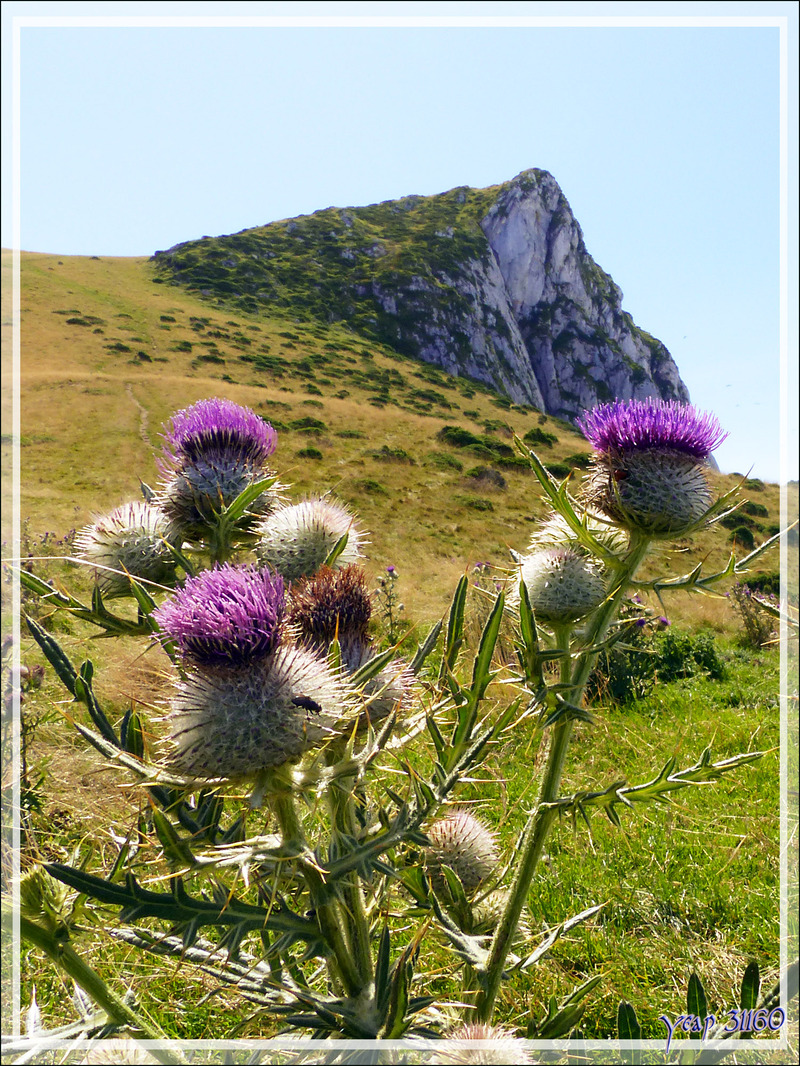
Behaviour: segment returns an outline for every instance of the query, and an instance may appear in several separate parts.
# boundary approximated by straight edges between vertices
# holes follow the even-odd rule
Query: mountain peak
[[[580,227],[553,175],[533,167],[500,186],[480,190],[462,186],[434,196],[412,196],[363,207],[331,208],[222,237],[187,242],[153,256],[161,277],[252,313],[289,310],[299,320],[343,321],[364,337],[441,367],[453,375],[471,377],[491,385],[515,401],[570,420],[599,402],[648,396],[688,401],[688,393],[666,347],[639,327],[621,307],[622,291],[587,253]]]

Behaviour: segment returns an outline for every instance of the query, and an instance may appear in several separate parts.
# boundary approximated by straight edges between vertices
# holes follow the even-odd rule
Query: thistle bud
[[[442,892],[446,887],[446,882],[441,868],[447,866],[457,875],[463,886],[466,895],[472,895],[493,872],[498,860],[498,851],[494,834],[474,815],[463,809],[454,809],[443,818],[433,823],[426,832],[431,842],[426,851],[426,868],[435,889]]]
[[[556,547],[537,551],[530,555],[523,557],[520,563],[520,578],[526,588],[530,604],[537,618],[550,624],[566,624],[577,621],[600,605],[606,597],[605,583],[596,566],[586,554],[576,549]],[[509,598],[512,604],[520,600],[516,581]]]
[[[707,477],[709,455],[726,437],[714,416],[676,402],[650,399],[602,405],[595,408],[577,423],[595,449],[593,464],[586,483],[585,494],[588,505],[608,516],[624,528],[653,537],[677,536],[689,529],[707,512],[712,499]]]
[[[504,889],[497,889],[478,899],[472,903],[472,927],[470,931],[474,936],[493,936],[503,914],[509,898],[509,892]],[[514,942],[525,942],[530,938],[531,934],[527,913],[524,909],[514,933]]]
[[[559,513],[552,513],[536,531],[532,536],[528,549],[529,554],[542,549],[554,547],[569,548],[586,553],[575,533],[567,521]],[[623,555],[628,545],[628,538],[623,531],[606,519],[594,514],[587,514],[584,519],[587,530],[601,546],[614,555]]]
[[[89,526],[84,527],[76,536],[75,545],[78,556],[95,565],[97,578],[101,592],[109,598],[131,594],[130,577],[137,578],[167,586],[174,586],[176,578],[176,562],[169,543],[175,544],[175,537],[169,534],[166,517],[160,510],[150,504],[134,501],[118,507]]]
[[[517,1038],[508,1030],[501,1027],[482,1024],[468,1024],[450,1032],[447,1039],[442,1046],[434,1051],[434,1056],[430,1061],[437,1064],[459,1066],[482,1066],[495,1066],[527,1066],[535,1061],[529,1054],[523,1042]],[[487,1042],[482,1046],[473,1044],[473,1042]]]
[[[348,535],[346,546],[333,564],[337,569],[355,563],[362,557],[361,545],[365,542],[365,534],[349,511],[341,505],[321,498],[313,498],[294,505],[282,507],[267,517],[258,527],[259,540],[255,551],[260,562],[273,568],[288,581],[294,581],[314,573],[325,563],[331,552],[344,535]]]

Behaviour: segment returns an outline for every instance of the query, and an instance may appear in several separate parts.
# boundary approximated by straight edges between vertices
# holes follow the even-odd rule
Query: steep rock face
[[[581,230],[555,180],[544,171],[527,171],[506,187],[481,223],[505,284],[509,305],[525,344],[547,412],[569,419],[600,401],[658,396],[668,399],[689,400],[673,359],[662,344],[638,328],[621,308],[622,293],[613,280],[598,267],[585,248]]]
[[[160,274],[255,313],[273,309],[326,322],[343,321],[361,335],[457,374],[492,385],[511,399],[568,420],[601,401],[653,396],[687,401],[688,394],[668,350],[636,325],[621,307],[622,292],[586,251],[581,231],[554,177],[542,170],[528,170],[502,186],[478,191],[464,187],[433,197],[412,196],[362,208],[328,209],[224,237],[188,242],[154,256]]]

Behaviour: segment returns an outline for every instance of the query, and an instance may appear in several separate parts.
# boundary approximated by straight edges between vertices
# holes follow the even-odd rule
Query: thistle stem
[[[357,872],[352,870],[347,876],[345,883],[345,894],[350,941],[356,968],[362,976],[360,981],[365,988],[372,978],[372,958],[370,948],[369,926],[363,891]],[[353,807],[355,800],[353,793],[334,788],[329,791],[331,812],[334,829],[343,832],[352,837],[357,835],[356,819]]]
[[[482,1023],[490,1022],[501,983],[506,959],[540,859],[558,812],[548,805],[557,800],[564,765],[573,727],[573,720],[566,718],[556,722],[537,805],[531,813],[520,843],[520,856],[507,903],[491,944],[483,984],[474,1009],[476,1020]],[[577,656],[574,666],[572,656],[565,656],[561,661],[561,683],[570,686],[568,698],[571,703],[579,705],[598,653],[589,650],[603,639],[618,610],[625,592],[649,548],[650,539],[632,536],[630,548],[616,585],[607,599],[592,617],[585,634],[583,651]],[[558,627],[555,634],[557,647],[569,647],[571,638],[570,627]]]
[[[331,890],[324,880],[323,872],[310,860],[301,856],[300,862],[321,932],[331,952],[328,960],[346,993],[353,997],[358,996],[369,980],[360,975],[343,931],[343,915]],[[307,850],[306,842],[293,797],[289,792],[276,794],[272,800],[273,806],[285,844],[290,841],[300,844]]]
[[[557,797],[562,773],[573,725],[571,719],[562,719],[555,725],[550,749],[537,805],[529,818],[520,843],[521,858],[517,866],[507,902],[491,944],[483,989],[479,992],[474,1010],[477,1021],[485,1023],[490,1020],[503,975],[504,965],[523,910],[536,869],[557,812],[548,806]],[[568,626],[556,631],[556,642],[559,647],[569,647],[571,634]],[[561,661],[561,681],[570,681],[570,658],[566,655]]]
[[[125,1025],[140,1033],[146,1039],[156,1041],[166,1039],[165,1034],[160,1030],[153,1028],[119,997],[109,989],[105,982],[76,952],[68,943],[64,943],[53,934],[24,916],[20,916],[20,933],[23,938],[44,952],[75,981],[78,986],[86,992],[93,1001],[105,1011],[111,1021],[121,1025]],[[153,1047],[149,1051],[159,1061],[166,1064],[176,1064],[184,1061],[182,1057],[169,1051]]]

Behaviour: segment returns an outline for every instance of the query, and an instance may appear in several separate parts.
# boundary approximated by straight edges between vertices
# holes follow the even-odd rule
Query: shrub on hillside
[[[744,525],[738,525],[731,533],[728,538],[729,541],[738,545],[746,550],[753,550],[755,546],[755,539],[752,530]]]
[[[502,490],[507,488],[507,483],[504,477],[497,471],[489,467],[483,466],[476,466],[467,471],[466,477],[484,487],[498,489]]]
[[[545,431],[538,427],[533,427],[525,433],[522,439],[525,443],[534,446],[551,446],[558,442],[558,438],[555,434]]]

